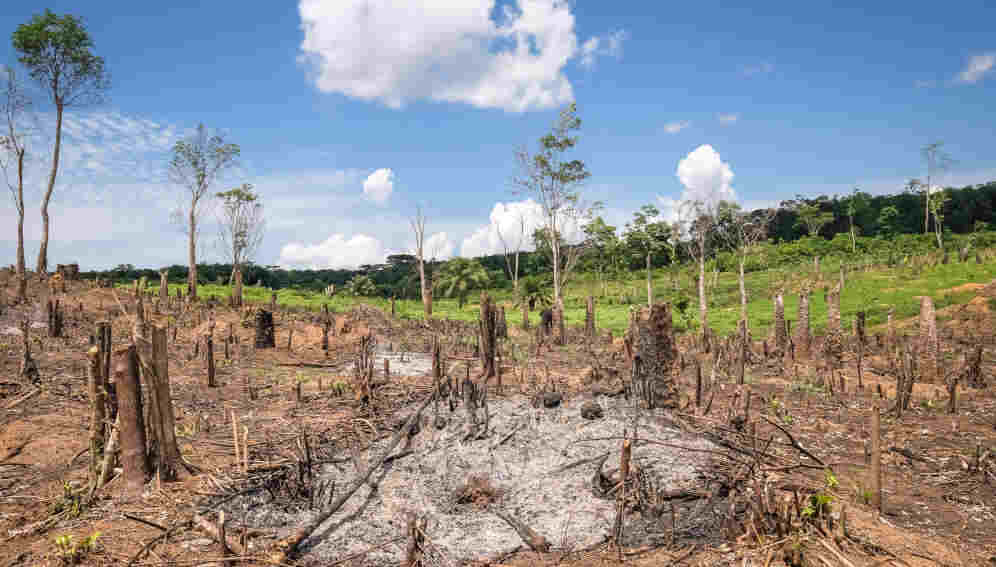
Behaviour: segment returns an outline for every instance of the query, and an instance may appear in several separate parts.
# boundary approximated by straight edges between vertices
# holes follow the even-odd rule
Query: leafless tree
[[[709,250],[710,240],[715,228],[718,215],[719,202],[709,202],[701,200],[690,200],[681,204],[678,211],[682,226],[688,237],[686,248],[690,255],[698,265],[698,288],[701,331],[704,338],[708,332],[708,306],[706,294],[705,275],[705,265]]]
[[[922,187],[924,191],[925,211],[924,234],[929,234],[929,220],[931,212],[930,196],[932,188],[932,179],[935,175],[948,169],[954,162],[951,156],[943,150],[944,141],[937,141],[928,144],[921,149],[921,154],[927,167],[927,178],[926,185]]]
[[[426,320],[430,319],[432,315],[432,283],[427,279],[425,267],[425,235],[426,217],[421,206],[417,206],[415,215],[410,221],[411,226],[415,237],[415,250],[419,273],[421,297],[423,302],[424,312],[424,316]]]
[[[3,98],[0,102],[6,124],[5,132],[0,137],[0,163],[18,215],[17,232],[16,272],[17,278],[16,299],[19,303],[26,299],[26,273],[24,243],[24,221],[25,211],[24,188],[24,165],[26,152],[24,134],[19,122],[23,114],[30,106],[30,100],[26,95],[12,68],[4,67],[5,80]],[[17,172],[12,174],[10,170]]]
[[[745,267],[747,260],[756,247],[758,243],[766,238],[769,225],[775,215],[775,209],[761,209],[753,211],[743,211],[736,203],[722,202],[718,208],[719,218],[717,225],[717,234],[723,243],[737,254],[739,271],[738,277],[741,305],[741,319],[748,322],[748,300],[745,282]]]
[[[513,282],[513,291],[518,292],[519,260],[520,254],[525,238],[525,219],[521,212],[518,216],[519,233],[517,241],[513,244],[506,240],[505,236],[503,235],[500,223],[496,222],[494,227],[502,247],[507,270]]]
[[[252,260],[261,243],[265,227],[265,221],[262,204],[259,200],[259,195],[254,192],[251,184],[247,183],[225,192],[220,192],[216,196],[222,199],[219,222],[219,242],[232,266],[230,284],[234,284],[233,295],[233,305],[241,306],[242,274],[244,264]]]
[[[190,202],[181,204],[174,214],[174,219],[182,225],[188,237],[189,270],[188,277],[189,297],[196,298],[197,284],[196,244],[199,227],[199,222],[204,210],[204,202],[211,197],[209,189],[224,171],[234,166],[236,160],[241,151],[237,144],[229,143],[219,134],[210,135],[203,124],[199,124],[196,132],[187,139],[176,142],[172,151],[173,155],[168,167],[169,179],[186,190]]]

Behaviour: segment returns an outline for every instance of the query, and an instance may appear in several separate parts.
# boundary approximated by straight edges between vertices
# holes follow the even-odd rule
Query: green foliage
[[[98,102],[109,85],[109,78],[105,70],[104,59],[92,53],[94,44],[81,18],[70,15],[59,16],[47,9],[43,14],[35,14],[29,22],[19,25],[12,35],[12,45],[18,56],[18,61],[26,67],[30,76],[52,97],[52,102],[60,109],[65,106]]]
[[[834,215],[830,212],[823,212],[818,205],[803,204],[798,207],[797,212],[799,219],[796,225],[805,229],[807,235],[811,237],[818,236],[821,229],[826,225],[834,221]]]
[[[479,261],[467,258],[457,257],[445,263],[434,285],[443,290],[444,297],[453,297],[455,293],[458,300],[458,308],[462,309],[466,302],[467,297],[470,291],[483,288],[489,280],[487,272]]]
[[[377,287],[368,275],[357,275],[347,283],[345,289],[346,293],[354,296],[369,297],[377,295]]]
[[[520,280],[517,300],[516,304],[521,307],[524,302],[528,306],[528,310],[532,311],[539,307],[546,307],[552,303],[552,298],[550,292],[549,283],[537,277],[529,277]]]
[[[97,544],[101,534],[100,532],[95,532],[79,542],[75,542],[72,534],[61,535],[54,540],[55,550],[55,555],[63,564],[70,565],[74,565],[81,562],[88,554],[96,550]]]

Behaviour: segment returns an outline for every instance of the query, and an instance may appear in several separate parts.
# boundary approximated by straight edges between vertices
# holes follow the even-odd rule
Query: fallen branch
[[[789,431],[776,422],[763,415],[761,417],[770,424],[779,429],[782,433],[786,435],[792,446],[811,459],[823,467],[827,466],[822,460],[818,458],[805,448],[793,437]]]
[[[493,512],[512,527],[520,537],[533,551],[547,553],[550,549],[550,543],[542,536],[513,516],[496,509]]]
[[[210,536],[237,555],[245,555],[245,550],[239,541],[228,537],[223,537],[219,532],[217,523],[210,521],[206,517],[199,514],[195,514],[192,519],[195,527],[204,533]]]
[[[355,477],[348,489],[337,497],[328,508],[289,536],[277,542],[275,551],[271,556],[271,561],[275,563],[286,563],[295,554],[297,547],[343,506],[346,502],[362,485],[366,484],[373,472],[382,466],[400,442],[402,438],[406,438],[413,425],[419,420],[422,412],[434,398],[438,392],[434,392],[433,395],[429,396],[409,418],[404,426],[397,431],[384,451],[383,455]]]

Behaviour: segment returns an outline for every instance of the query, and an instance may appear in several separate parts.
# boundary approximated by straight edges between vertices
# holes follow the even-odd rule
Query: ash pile
[[[315,481],[318,501],[330,502],[390,449],[387,461],[299,547],[304,563],[326,564],[352,558],[355,565],[398,565],[406,556],[412,526],[417,526],[426,564],[457,564],[475,561],[493,561],[519,550],[576,551],[596,547],[620,534],[625,546],[656,545],[673,541],[701,541],[715,531],[714,515],[703,495],[710,490],[710,452],[716,447],[702,437],[680,432],[659,414],[639,407],[622,397],[566,398],[550,392],[538,397],[477,398],[464,392],[427,405],[407,437],[392,449],[386,439],[361,452],[322,465]],[[276,500],[261,492],[227,502],[230,513],[254,527],[276,529],[282,538],[317,518],[321,504],[311,510]],[[623,438],[633,438],[627,484],[619,485]],[[620,489],[625,491],[624,529],[616,531]]]

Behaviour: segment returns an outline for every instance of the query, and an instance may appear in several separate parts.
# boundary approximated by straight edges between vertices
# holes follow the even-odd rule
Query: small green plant
[[[75,565],[84,559],[86,555],[96,550],[96,546],[102,533],[96,531],[79,542],[75,542],[73,536],[68,534],[57,537],[55,541],[56,556],[63,564],[70,565]]]
[[[829,492],[839,487],[839,482],[833,473],[829,469],[825,473],[825,489],[811,495],[805,507],[802,511],[802,516],[809,519],[827,517],[831,510],[831,505],[833,501],[833,497]]]
[[[343,396],[348,392],[350,388],[348,384],[340,380],[333,383],[331,387],[332,394],[336,396]]]
[[[67,513],[70,518],[76,518],[80,516],[83,506],[83,495],[81,491],[76,491],[72,484],[64,480],[62,487],[62,495],[53,503],[52,510],[53,514]]]

